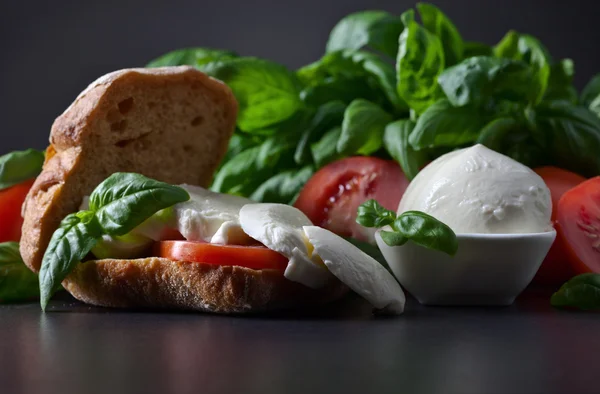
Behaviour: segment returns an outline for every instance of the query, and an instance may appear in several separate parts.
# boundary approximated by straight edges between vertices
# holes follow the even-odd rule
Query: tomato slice
[[[34,180],[32,179],[0,191],[0,242],[15,241],[19,241],[21,234],[21,228],[23,224],[23,220],[21,216],[21,208],[28,192],[33,184]]]
[[[569,261],[576,274],[588,272],[600,273],[600,177],[595,177],[584,182],[565,193],[558,203],[557,216],[557,224],[559,236],[564,241]]]
[[[375,199],[386,208],[391,210],[396,211],[401,198],[409,183],[397,162],[371,157],[351,157],[334,162],[317,171],[302,189],[294,205],[303,212],[314,224],[325,228],[341,236],[349,236],[362,240],[370,240],[373,234],[372,229],[367,229],[357,223],[356,218],[358,206],[369,199]]]
[[[575,275],[572,267],[568,262],[568,257],[566,245],[559,233],[556,239],[535,277],[533,282],[544,285],[558,285],[565,282]],[[555,167],[549,166],[537,168],[534,170],[544,181],[550,190],[553,207],[552,216],[552,220],[555,224],[557,210],[559,201],[566,192],[585,181],[585,178],[575,173]],[[558,232],[560,232],[559,226],[555,226]]]
[[[225,266],[240,266],[256,270],[268,269],[285,270],[287,266],[288,259],[284,256],[263,246],[218,245],[202,242],[180,241],[162,241],[156,243],[156,254],[160,257],[168,258],[173,260],[195,262]]]

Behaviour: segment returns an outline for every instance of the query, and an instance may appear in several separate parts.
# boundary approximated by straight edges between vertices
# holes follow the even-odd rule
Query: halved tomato
[[[565,282],[575,275],[573,269],[568,262],[567,249],[563,238],[558,234],[556,239],[535,277],[533,282],[544,285],[558,285]],[[550,190],[553,207],[552,214],[552,222],[555,223],[559,200],[568,191],[586,180],[587,179],[575,173],[555,167],[549,166],[537,168],[534,170],[544,181]],[[555,228],[559,231],[559,228]]]
[[[575,270],[575,274],[590,272],[600,273],[600,177],[595,177],[584,182],[565,193],[558,203],[557,216],[558,235],[563,238],[571,267]]]
[[[23,220],[21,216],[21,208],[28,192],[33,184],[34,180],[32,179],[0,191],[0,242],[15,241],[19,241],[21,234],[21,228],[23,224]]]
[[[285,270],[287,266],[288,259],[284,256],[263,246],[218,245],[202,242],[180,241],[162,241],[157,243],[155,249],[156,255],[173,260],[195,262],[225,266],[240,266],[256,270],[268,269]]]
[[[294,206],[303,211],[314,224],[325,228],[341,236],[348,236],[363,240],[369,240],[372,231],[363,227],[355,222],[358,206],[369,199],[375,199],[387,209],[396,211],[400,200],[409,183],[398,164],[393,161],[370,157],[351,157],[334,162],[326,166],[315,173],[302,189]]]

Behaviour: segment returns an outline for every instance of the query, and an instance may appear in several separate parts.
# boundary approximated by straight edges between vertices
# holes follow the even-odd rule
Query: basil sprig
[[[29,269],[24,263],[19,252],[19,244],[15,242],[5,242],[0,244],[0,302],[19,302],[33,299],[39,297],[39,291],[38,276]]]
[[[392,211],[386,209],[375,200],[370,200],[359,206],[356,221],[363,226],[379,228],[387,226],[391,227],[392,231],[382,230],[380,234],[384,242],[390,246],[398,246],[403,245],[410,240],[410,241],[427,248],[440,251],[453,256],[455,255],[458,249],[458,244],[456,235],[450,227],[433,217],[423,212],[417,211],[407,211],[398,216]]]
[[[41,172],[44,159],[44,153],[33,149],[30,149],[22,151],[15,151],[2,156],[0,156],[0,190],[16,185],[26,180],[34,178]]]
[[[189,194],[182,188],[157,181],[136,173],[115,173],[102,182],[90,195],[90,209],[68,215],[61,223],[58,229],[54,232],[43,258],[39,276],[40,305],[44,311],[52,295],[59,289],[62,282],[76,266],[80,262],[85,258],[103,235],[117,236],[126,234],[159,211],[190,199]]]
[[[600,274],[592,273],[586,273],[574,277],[564,284],[551,298],[551,305],[558,308],[571,307],[583,310],[595,310],[600,309]]]

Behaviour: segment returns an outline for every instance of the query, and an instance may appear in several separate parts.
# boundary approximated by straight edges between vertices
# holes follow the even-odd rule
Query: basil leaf
[[[582,91],[581,98],[581,104],[587,107],[598,116],[600,117],[600,73],[592,78]]]
[[[392,65],[384,61],[374,54],[362,51],[354,51],[346,50],[328,53],[320,60],[298,71],[298,75],[309,87],[301,95],[306,103],[314,103],[318,105],[330,100],[341,100],[347,103],[355,98],[363,98],[384,105],[380,98],[385,97],[396,111],[408,111],[408,106],[398,95],[396,87],[396,76]],[[342,97],[341,92],[346,92]],[[328,89],[334,91],[328,93]]]
[[[505,149],[506,142],[510,142],[509,138],[511,133],[514,133],[516,129],[521,125],[516,119],[503,117],[504,118],[498,118],[493,120],[482,129],[476,142],[484,145],[491,149],[495,150],[502,153]]]
[[[406,26],[399,39],[399,51],[396,65],[397,77],[397,87],[398,95],[418,114],[424,112],[426,108],[442,96],[436,79],[444,71],[445,63],[443,47],[438,37],[432,34],[406,15]]]
[[[536,110],[536,121],[539,138],[545,138],[543,145],[547,148],[556,165],[583,175],[594,176],[600,173],[600,123],[600,118],[588,109],[582,106],[578,106],[565,102],[542,103]]]
[[[186,48],[173,51],[163,55],[158,58],[153,60],[146,65],[147,68],[174,66],[189,65],[205,71],[206,65],[212,62],[214,62],[231,59],[237,57],[236,52],[199,47],[197,48]]]
[[[346,109],[342,126],[342,132],[337,143],[337,150],[339,154],[346,155],[359,154],[368,155],[378,150],[382,145],[382,139],[385,126],[392,120],[391,116],[375,104],[363,99],[356,99]]]
[[[369,32],[370,37],[368,46],[388,56],[393,59],[397,58],[399,36],[403,30],[404,26],[399,16],[389,15],[381,19],[370,27]]]
[[[403,119],[391,123],[387,125],[384,132],[383,143],[385,148],[392,158],[399,163],[405,175],[410,181],[417,175],[421,168],[425,163],[427,159],[422,151],[415,151],[409,142],[409,137],[415,126],[414,122],[407,119]]]
[[[19,244],[16,242],[5,242],[0,244],[0,302],[19,302],[33,299],[39,297],[39,284],[37,275],[30,270],[24,263],[19,252]]]
[[[256,140],[261,141],[261,137],[273,137],[278,135],[282,136],[292,134],[298,134],[305,130],[309,125],[311,120],[315,114],[315,109],[308,107],[302,107],[290,117],[278,123],[271,125],[268,127],[256,130],[250,134],[245,133],[256,138]]]
[[[418,3],[416,5],[422,20],[423,27],[438,37],[441,41],[444,53],[445,65],[447,67],[451,66],[462,60],[464,51],[464,43],[462,38],[456,27],[451,21],[440,9],[433,5],[426,3]]]
[[[555,293],[551,296],[551,305],[559,308],[570,307],[578,308],[582,310],[591,310],[600,309],[600,274],[592,273],[587,273],[576,276],[567,282]]]
[[[385,243],[391,246],[397,246],[402,245],[409,240],[427,248],[444,252],[452,256],[456,254],[458,247],[458,243],[456,235],[450,227],[426,213],[417,211],[408,211],[398,216],[392,211],[388,210],[383,207],[375,200],[369,200],[359,206],[356,221],[363,226],[379,228],[389,225],[393,231],[381,231],[380,234]]]
[[[312,158],[310,150],[310,146],[315,140],[317,138],[321,137],[324,133],[342,122],[346,105],[339,101],[333,101],[323,105],[318,108],[316,113],[310,124],[303,133],[296,147],[294,158],[296,164],[304,164]]]
[[[26,180],[34,178],[41,172],[44,161],[44,153],[33,149],[29,149],[24,151],[15,151],[7,154],[0,157],[0,190],[16,185]]]
[[[259,144],[259,140],[254,136],[246,134],[236,131],[232,136],[230,140],[228,145],[228,149],[221,163],[220,168],[226,163],[238,155],[242,152],[250,148]]]
[[[379,233],[383,241],[389,246],[401,246],[405,244],[408,240],[409,239],[405,237],[400,233],[393,231],[387,231],[383,230]]]
[[[243,151],[223,165],[216,175],[211,187],[212,191],[223,193],[238,194],[244,196],[248,196],[262,183],[277,173],[276,169],[286,169],[294,166],[294,154],[300,134],[288,131],[268,138],[261,144]]]
[[[258,174],[257,163],[257,159],[261,148],[260,145],[245,150],[233,157],[223,165],[217,173],[211,186],[211,190],[220,193],[225,193],[247,195],[256,187],[253,176],[259,175],[264,176],[264,174]],[[266,174],[267,178],[270,175]]]
[[[520,34],[513,30],[510,30],[502,39],[493,49],[493,55],[499,58],[504,58],[513,59],[519,56],[519,51],[518,49]]]
[[[300,97],[305,104],[315,107],[321,106],[333,101],[341,102],[347,105],[356,98],[361,98],[374,101],[381,101],[381,94],[370,82],[365,76],[350,77],[340,76],[335,77],[327,77],[318,83],[307,87],[300,93]]]
[[[493,48],[486,44],[481,43],[477,42],[472,42],[468,41],[464,43],[463,58],[466,58],[480,56],[493,56],[494,53]]]
[[[44,311],[53,294],[60,288],[62,282],[80,261],[82,261],[95,245],[102,234],[102,230],[93,212],[89,211],[84,211],[68,215],[61,223],[59,227],[54,233],[43,257],[39,277],[40,303]]]
[[[356,50],[369,46],[386,54],[392,57],[396,56],[398,37],[403,29],[403,25],[399,18],[392,15],[384,11],[362,11],[348,15],[339,21],[331,31],[325,51],[330,52],[347,49]]]
[[[160,210],[188,200],[190,195],[182,188],[148,178],[139,174],[131,173],[115,173],[102,182],[90,195],[89,206],[90,211],[94,212],[100,226],[105,234],[112,235],[125,235]]]
[[[396,74],[392,66],[378,58],[366,53],[360,53],[353,56],[354,61],[360,62],[367,73],[376,79],[383,92],[388,100],[392,105],[394,109],[400,112],[404,111],[408,111],[409,108],[407,103],[398,96]]]
[[[536,136],[523,120],[510,117],[504,116],[491,121],[482,129],[477,142],[514,159],[529,167],[534,168],[539,166],[551,164],[548,155],[547,149],[544,148],[545,143],[536,140]]]
[[[393,228],[403,236],[416,243],[427,248],[444,252],[452,256],[455,255],[458,249],[458,243],[456,235],[450,227],[426,213],[417,211],[407,211],[402,214],[395,220]]]
[[[547,88],[549,76],[550,76],[550,65],[551,61],[550,56],[546,48],[535,37],[528,35],[522,35],[519,41],[519,51],[521,55],[519,59],[524,61],[529,64],[534,65],[536,69],[534,80],[537,82],[539,90],[536,103],[540,101],[544,95]]]
[[[294,134],[287,134],[280,136],[274,136],[267,139],[261,144],[257,159],[256,165],[259,172],[265,169],[288,167],[293,164],[293,157],[299,136]]]
[[[312,156],[317,168],[320,168],[342,157],[337,153],[337,143],[342,132],[341,127],[335,127],[324,134],[322,138],[317,142],[311,145],[311,150]]]
[[[476,141],[481,129],[486,123],[486,117],[476,106],[468,106],[456,107],[452,106],[448,100],[442,99],[437,102],[428,108],[418,119],[415,127],[410,136],[409,141],[412,147],[417,150],[433,147],[456,147]]]
[[[536,92],[536,95],[532,96],[535,103],[538,103],[543,97],[547,87],[550,74],[550,66],[551,60],[547,50],[535,37],[528,35],[520,34],[514,31],[509,31],[507,34],[494,49],[495,57],[511,59],[524,62],[534,67],[532,78],[529,82],[532,92]]]
[[[311,166],[307,166],[299,170],[288,170],[274,176],[266,181],[258,187],[250,197],[253,201],[262,202],[279,203],[288,204],[300,191],[313,174],[314,170]]]
[[[439,83],[451,104],[455,106],[473,105],[484,106],[489,106],[491,100],[504,100],[524,102],[533,101],[538,94],[537,87],[532,90],[531,83],[533,76],[533,69],[525,63],[513,60],[488,57],[474,57],[465,60],[459,64],[445,70],[438,78]]]
[[[400,16],[400,18],[406,28],[410,23],[415,21],[415,11],[412,9],[408,9],[407,11],[403,12]]]
[[[549,157],[546,151],[542,147],[535,145],[535,141],[530,138],[524,138],[522,142],[514,144],[505,149],[502,153],[523,164],[528,167],[533,168],[548,165],[552,162],[548,162]]]
[[[227,84],[233,90],[239,105],[239,111],[237,124],[240,129],[247,132],[252,132],[275,124],[291,117],[303,106],[299,96],[301,85],[295,74],[287,70],[284,66],[268,61],[255,58],[236,58],[216,65],[212,71],[212,75]]]
[[[366,227],[372,227],[379,228],[393,224],[396,218],[396,213],[381,206],[376,200],[372,199],[365,202],[358,207],[356,222]]]
[[[548,86],[545,93],[544,100],[564,100],[576,104],[578,100],[578,93],[573,85],[574,69],[574,62],[570,59],[564,59],[559,62],[554,64],[550,68],[550,73],[548,81]]]

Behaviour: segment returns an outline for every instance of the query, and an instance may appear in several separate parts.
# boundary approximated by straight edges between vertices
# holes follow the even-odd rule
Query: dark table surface
[[[549,307],[547,291],[528,291],[511,307],[424,307],[410,299],[403,317],[385,318],[372,316],[368,305],[353,297],[318,310],[267,316],[237,317],[152,311],[123,311],[91,307],[77,302],[64,293],[52,303],[47,314],[40,313],[38,304],[0,305],[0,393],[204,393],[500,393],[599,393],[598,370],[600,363],[600,318],[597,314],[557,311]]]

